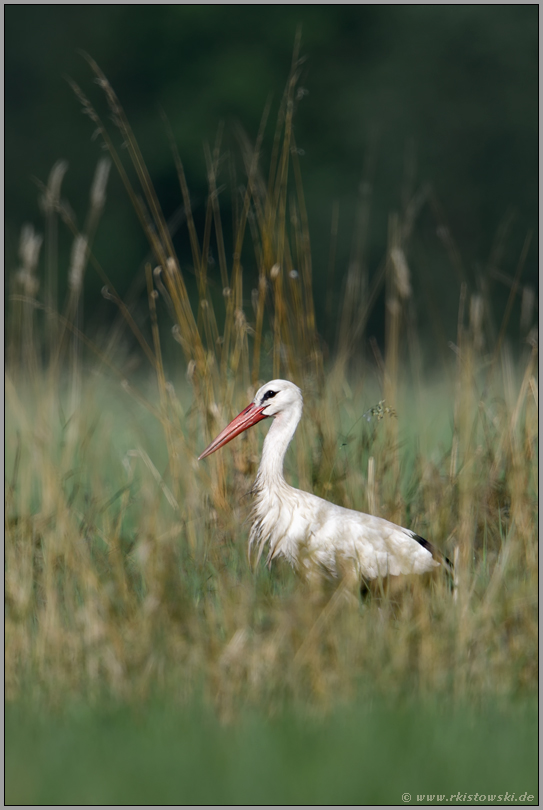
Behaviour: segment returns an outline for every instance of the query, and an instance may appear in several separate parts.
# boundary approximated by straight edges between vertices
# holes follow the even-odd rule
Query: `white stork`
[[[439,567],[438,556],[450,574],[451,563],[431,545],[412,531],[398,526],[382,518],[344,508],[288,485],[283,476],[284,456],[302,415],[303,401],[301,390],[290,381],[274,380],[259,388],[254,399],[215,439],[200,456],[200,460],[210,455],[245,430],[268,417],[274,418],[264,442],[261,461],[252,491],[255,498],[249,544],[249,553],[256,544],[259,560],[265,544],[269,543],[267,563],[282,555],[299,572],[311,578],[317,573],[331,579],[349,573],[362,585],[371,580],[407,574],[423,574]]]

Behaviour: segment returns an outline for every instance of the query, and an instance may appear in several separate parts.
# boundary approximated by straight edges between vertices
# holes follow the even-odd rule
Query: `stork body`
[[[259,558],[268,543],[267,564],[279,556],[284,556],[295,569],[311,578],[317,574],[333,578],[349,573],[362,582],[384,577],[431,572],[441,564],[433,557],[438,552],[426,541],[413,532],[381,518],[341,507],[304,491],[291,487],[283,477],[283,462],[286,451],[302,415],[303,401],[300,389],[292,383],[284,380],[274,380],[260,388],[251,404],[225,428],[201,455],[200,460],[214,452],[240,433],[266,417],[274,417],[264,443],[261,461],[252,491],[255,497],[249,548],[256,546]]]

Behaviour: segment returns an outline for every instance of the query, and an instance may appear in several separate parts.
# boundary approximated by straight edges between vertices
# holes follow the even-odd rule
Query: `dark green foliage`
[[[314,252],[316,306],[320,330],[333,339],[325,320],[325,297],[331,295],[336,307],[349,259],[359,184],[365,181],[373,204],[367,258],[370,272],[375,272],[387,242],[387,221],[390,210],[404,210],[414,192],[429,183],[463,258],[464,271],[475,286],[482,272],[497,270],[511,276],[527,230],[537,228],[537,78],[538,6],[344,6],[161,6],[11,6],[6,7],[6,197],[8,264],[13,269],[20,224],[37,218],[33,177],[45,183],[54,162],[62,157],[71,164],[63,185],[80,223],[86,211],[88,182],[99,153],[99,145],[88,142],[94,130],[82,116],[64,75],[87,87],[89,72],[77,49],[88,51],[103,69],[125,107],[155,183],[167,220],[182,211],[182,200],[160,110],[168,116],[185,167],[198,226],[203,227],[207,189],[202,143],[213,143],[220,121],[225,119],[230,179],[236,165],[234,188],[245,178],[238,158],[235,127],[240,124],[254,142],[267,97],[272,96],[271,122],[275,119],[290,64],[295,33],[301,25],[303,54],[307,57],[303,70],[296,119],[296,146],[300,151]],[[97,236],[97,256],[124,295],[148,248],[116,177],[110,182],[108,214]],[[427,308],[447,290],[446,323],[453,325],[458,290],[444,264],[443,246],[436,237],[435,203],[423,216],[424,227],[412,244],[420,268],[415,283]],[[331,213],[335,200],[340,204],[336,270],[331,291],[327,282]],[[114,315],[99,297],[101,279],[90,273],[86,289],[87,313],[100,308],[100,320]],[[192,263],[184,226],[178,225],[174,240],[183,267]],[[509,231],[506,251],[497,267],[492,247],[500,227]],[[533,246],[522,280],[537,286],[537,245]],[[495,276],[486,280],[503,307],[508,290]],[[382,316],[374,311],[370,325],[376,336],[382,336]],[[61,237],[61,258],[67,265],[70,245]],[[264,141],[265,154],[270,152],[273,128],[269,126]],[[230,212],[236,203],[222,192],[222,207]],[[252,279],[256,275],[248,260],[246,271]],[[424,339],[436,336],[425,326]]]

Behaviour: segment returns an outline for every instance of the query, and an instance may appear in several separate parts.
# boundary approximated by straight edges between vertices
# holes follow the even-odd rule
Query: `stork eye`
[[[273,391],[274,390],[269,390],[264,394],[262,398],[262,402],[266,401],[268,399],[274,398],[277,392]]]

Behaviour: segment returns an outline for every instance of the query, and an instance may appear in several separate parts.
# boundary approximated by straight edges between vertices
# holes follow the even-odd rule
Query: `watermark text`
[[[401,800],[405,804],[413,801],[420,802],[452,802],[456,803],[467,802],[479,802],[483,803],[496,802],[533,802],[536,795],[526,792],[519,794],[506,792],[501,794],[483,793],[466,793],[460,792],[452,794],[417,794],[413,795],[407,792],[402,794]]]

